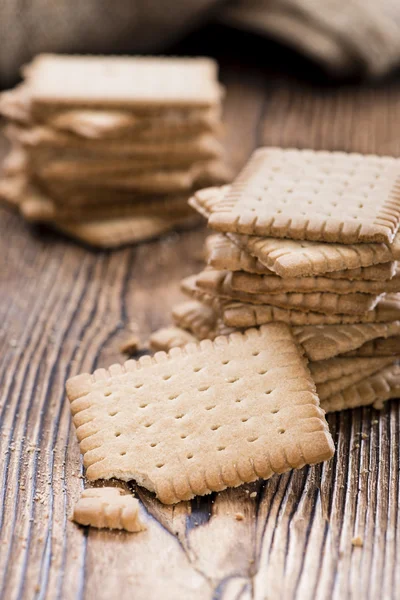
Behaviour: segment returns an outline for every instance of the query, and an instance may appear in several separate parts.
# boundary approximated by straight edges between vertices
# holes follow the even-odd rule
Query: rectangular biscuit
[[[322,275],[333,272],[359,268],[394,261],[400,259],[400,233],[396,235],[393,242],[390,246],[383,243],[365,243],[347,244],[325,243],[310,241],[301,241],[232,233],[226,235],[238,246],[256,258],[269,269],[282,277],[300,277]],[[229,186],[221,186],[198,191],[189,200],[190,205],[203,216],[210,217],[213,211],[220,202],[225,190],[230,190]]]
[[[400,396],[400,365],[394,365],[386,367],[377,373],[356,384],[353,385],[338,393],[333,395],[321,402],[322,408],[327,412],[331,412],[364,406],[372,405],[375,409],[382,409],[385,401]]]
[[[132,157],[167,160],[173,157],[177,160],[191,161],[217,158],[223,155],[223,148],[213,135],[206,133],[200,134],[187,140],[172,140],[152,142],[147,142],[131,140],[94,140],[81,138],[43,126],[38,126],[24,129],[13,125],[7,125],[4,131],[10,140],[20,144],[24,148],[32,148],[35,152],[39,149],[48,149],[52,152],[58,149],[81,152],[86,152],[98,157],[111,156]]]
[[[398,229],[400,220],[400,182],[399,178],[400,160],[395,158],[337,152],[271,148],[260,148],[254,152],[249,161],[220,202],[214,207],[209,219],[209,226],[218,231],[262,236],[347,244],[363,242],[376,242],[391,243]]]
[[[324,325],[308,325],[293,328],[293,332],[308,358],[312,361],[321,361],[359,349],[370,342],[378,338],[383,339],[400,336],[400,320],[395,320],[391,322]],[[400,353],[400,346],[397,351]]]
[[[197,225],[197,219],[186,215],[182,216],[164,216],[148,215],[100,220],[92,220],[79,222],[63,220],[53,222],[54,227],[62,232],[67,234],[77,240],[94,247],[105,248],[116,248],[128,244],[136,243],[156,237],[173,229],[178,228],[189,228]]]
[[[339,356],[330,359],[312,362],[309,363],[309,368],[314,381],[318,385],[332,381],[341,379],[350,375],[361,373],[363,375],[375,372],[393,363],[394,357],[346,357]]]
[[[232,286],[232,273],[228,271],[219,271],[207,269],[195,277],[196,286],[210,294],[252,304],[262,304],[308,312],[308,311],[319,312],[326,314],[363,314],[375,307],[383,295],[360,293],[350,293],[341,295],[327,292],[303,293],[252,293],[234,290]]]
[[[191,300],[175,305],[172,310],[172,317],[176,325],[185,330],[189,330],[198,340],[207,339],[214,339],[217,334],[216,330],[218,314],[214,306],[195,300]]]
[[[356,357],[379,357],[400,355],[400,335],[393,335],[392,337],[384,338],[377,338],[365,343],[361,346],[354,350],[344,353],[343,356]]]
[[[230,171],[221,160],[196,161],[189,167],[173,169],[156,169],[138,172],[127,173],[105,173],[96,177],[64,180],[41,174],[33,175],[39,184],[45,187],[52,196],[63,199],[69,203],[69,195],[95,195],[100,190],[109,191],[110,194],[125,191],[138,194],[173,194],[185,192],[188,197],[192,190],[207,184],[225,181],[230,178]]]
[[[191,111],[184,113],[168,109],[155,115],[140,116],[126,110],[76,109],[63,111],[52,115],[46,120],[46,124],[52,128],[71,133],[89,139],[123,139],[129,137],[134,137],[140,140],[154,140],[173,137],[185,137],[208,131],[218,135],[220,128],[220,110],[217,106],[209,109]]]
[[[233,272],[242,271],[248,273],[264,275],[276,275],[276,273],[267,267],[257,258],[236,244],[224,234],[214,234],[207,237],[205,245],[206,249],[206,258],[208,265],[218,270],[229,270]],[[339,271],[332,271],[323,275],[327,278],[334,279],[359,280],[386,281],[392,278],[396,272],[396,262],[393,261],[365,267],[361,267],[353,269],[346,269]]]
[[[233,272],[231,276],[231,285],[233,290],[257,294],[269,293],[296,292],[308,293],[321,292],[325,293],[328,292],[338,294],[352,294],[356,293],[371,294],[378,294],[396,292],[400,292],[400,268],[391,280],[383,281],[352,280],[342,279],[335,279],[321,276],[313,277],[282,278],[275,275],[264,275],[249,273],[242,271]]]
[[[176,195],[167,196],[163,199],[153,199],[150,195],[147,201],[134,201],[134,195],[131,202],[127,201],[117,202],[119,201],[102,202],[97,206],[85,205],[81,206],[74,204],[70,205],[57,203],[48,195],[37,187],[30,185],[21,194],[18,204],[22,215],[29,221],[38,222],[55,222],[66,221],[79,223],[83,221],[95,221],[128,217],[142,217],[147,216],[172,218],[170,217],[194,216],[193,210],[187,205],[187,195]]]
[[[257,326],[274,321],[284,322],[293,325],[317,325],[367,323],[375,323],[396,321],[400,319],[400,305],[399,294],[389,294],[381,300],[374,309],[362,315],[327,314],[312,312],[304,312],[296,310],[287,310],[273,306],[265,305],[259,305],[237,302],[228,303],[222,307],[222,315],[224,322],[227,326],[238,327],[243,328]]]
[[[88,480],[116,478],[127,481],[134,479],[141,485],[154,492],[162,502],[170,504],[256,480],[329,459],[333,455],[334,446],[309,372],[288,327],[281,324],[272,324],[257,330],[252,330],[173,349],[167,354],[158,352],[153,358],[146,356],[134,361],[74,377],[67,382],[67,391]]]
[[[217,63],[209,58],[183,58],[128,56],[75,56],[47,54],[40,54],[25,69],[24,74],[28,80],[33,112],[51,106],[63,106],[140,107],[147,110],[162,107],[206,107],[219,103],[223,91],[217,80]]]
[[[394,357],[384,357],[386,358],[370,359],[363,359],[366,360],[376,361],[367,366],[363,366],[357,367],[356,364],[350,372],[344,374],[338,378],[332,379],[316,384],[317,392],[321,402],[333,395],[344,390],[350,386],[359,382],[369,376],[379,371],[386,366],[393,364],[395,360]],[[350,358],[346,360],[364,360],[362,359],[352,359]],[[341,360],[339,359],[330,359],[333,360]],[[310,370],[312,372],[311,367]]]

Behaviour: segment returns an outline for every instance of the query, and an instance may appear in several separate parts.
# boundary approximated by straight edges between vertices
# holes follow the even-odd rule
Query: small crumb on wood
[[[257,496],[257,492],[251,492],[249,497],[251,498],[255,498]]]
[[[238,521],[240,521],[244,520],[244,514],[239,512],[235,514],[235,519]]]
[[[362,547],[363,545],[363,540],[361,536],[359,535],[357,536],[352,538],[351,542],[353,546],[358,547]]]
[[[132,335],[123,342],[120,347],[120,352],[124,354],[130,355],[134,354],[139,350],[140,346],[140,342],[139,338],[135,335]]]

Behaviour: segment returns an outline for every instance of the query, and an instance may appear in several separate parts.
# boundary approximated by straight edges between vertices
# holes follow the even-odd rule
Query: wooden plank
[[[143,342],[151,331],[169,322],[169,309],[180,299],[179,279],[201,268],[201,253],[205,230],[168,235],[159,241],[111,253],[89,251],[53,233],[34,231],[15,214],[0,210],[0,272],[1,280],[0,327],[1,435],[0,442],[0,598],[98,598],[236,599],[295,598],[395,598],[400,584],[399,515],[399,405],[392,401],[380,413],[366,408],[328,417],[338,451],[330,463],[165,508],[145,490],[131,486],[141,501],[149,530],[136,535],[82,530],[68,520],[83,483],[80,456],[64,395],[64,381],[71,375],[122,360],[118,347],[129,329],[138,330]],[[400,84],[389,81],[379,87],[324,87],[277,75],[252,62],[230,64],[226,59],[221,72],[227,87],[225,142],[232,165],[238,170],[255,146],[264,144],[400,154]],[[352,547],[351,539],[360,534],[364,547]]]

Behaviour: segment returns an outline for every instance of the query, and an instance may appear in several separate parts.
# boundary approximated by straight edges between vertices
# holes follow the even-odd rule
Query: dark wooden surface
[[[0,419],[0,597],[5,599],[34,598],[87,599],[244,600],[354,598],[400,598],[399,445],[399,404],[391,401],[380,413],[368,408],[329,416],[329,421],[338,452],[329,463],[171,507],[162,506],[147,491],[131,486],[141,500],[148,530],[137,535],[77,528],[68,518],[84,484],[79,450],[64,393],[66,377],[120,360],[119,346],[129,330],[137,330],[143,342],[151,331],[170,322],[169,309],[180,297],[177,284],[182,277],[202,268],[200,259],[204,230],[169,235],[158,241],[111,253],[90,251],[54,234],[34,231],[16,215],[0,209]],[[262,144],[400,154],[400,82],[394,80],[374,86],[321,86],[284,71],[267,67],[268,55],[258,64],[244,52],[244,60],[222,58],[222,77],[226,87],[226,147],[233,166],[239,169],[254,147]],[[364,546],[354,547],[351,539],[359,534]]]

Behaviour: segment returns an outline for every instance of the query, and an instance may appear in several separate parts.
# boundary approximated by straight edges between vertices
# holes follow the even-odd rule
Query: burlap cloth
[[[123,52],[167,52],[170,45],[203,22],[219,22],[277,39],[318,61],[323,67],[336,74],[359,74],[373,77],[383,75],[400,63],[400,0],[172,0],[28,0],[0,0],[0,84],[6,86],[14,83],[19,67],[41,51],[102,53]]]

